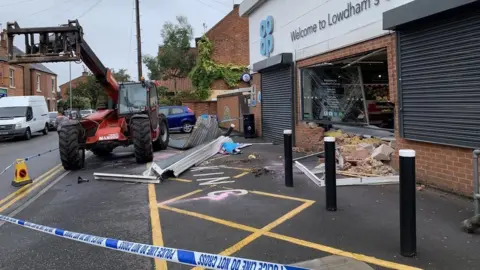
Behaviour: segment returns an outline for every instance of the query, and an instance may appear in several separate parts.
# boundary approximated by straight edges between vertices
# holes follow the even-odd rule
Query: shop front
[[[322,143],[324,129],[334,125],[342,125],[370,129],[382,128],[393,132],[395,122],[396,54],[395,35],[382,28],[382,16],[384,12],[412,1],[413,0],[337,0],[305,1],[300,5],[295,0],[279,1],[265,1],[245,0],[240,6],[240,15],[249,18],[250,61],[253,70],[260,79],[260,84],[256,87],[262,92],[261,113],[261,126],[263,137],[277,141],[281,141],[283,129],[292,129],[296,146],[304,148],[314,148]]]
[[[417,150],[417,177],[431,185],[462,194],[471,194],[473,186],[472,159],[472,149],[480,149],[480,49],[478,45],[480,34],[480,2],[471,0],[417,0],[387,12],[383,16],[383,27],[387,30],[395,30],[397,39],[398,79],[398,112],[397,147]]]

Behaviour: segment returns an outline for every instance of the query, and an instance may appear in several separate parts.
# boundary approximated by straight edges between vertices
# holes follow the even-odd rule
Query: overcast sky
[[[69,19],[78,19],[84,30],[84,38],[106,67],[115,69],[126,68],[133,79],[137,79],[136,42],[134,7],[134,0],[0,0],[0,15],[2,27],[6,28],[6,21],[17,21],[21,27],[46,26],[54,26],[67,23]],[[205,23],[208,30],[233,9],[233,3],[239,4],[242,0],[140,0],[142,47],[142,53],[154,55],[162,41],[160,31],[164,22],[169,21],[175,22],[176,15],[185,15],[194,29],[195,37],[203,35],[204,29],[203,24]],[[44,64],[58,74],[58,85],[69,81],[69,63]],[[80,76],[83,69],[83,65],[72,62],[72,79]],[[14,42],[20,49],[24,50],[24,44],[22,40]],[[148,71],[144,65],[143,72],[145,77]]]

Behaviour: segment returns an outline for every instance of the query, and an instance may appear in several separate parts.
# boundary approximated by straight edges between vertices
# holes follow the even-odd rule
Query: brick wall
[[[217,63],[226,65],[231,64],[243,66],[249,66],[249,22],[248,18],[239,17],[239,5],[235,4],[233,10],[229,13],[208,31],[206,35],[213,44],[212,60]],[[192,90],[191,80],[188,78],[177,80],[177,91]],[[231,88],[222,80],[217,80],[212,83],[211,88],[213,90],[226,90]],[[174,85],[173,80],[162,81],[161,85],[169,88],[169,90],[173,91]],[[237,88],[248,87],[246,84],[240,83]],[[197,50],[197,48],[192,48],[193,52]]]
[[[218,119],[221,121],[230,119],[241,118],[240,111],[240,99],[243,99],[243,93],[235,93],[233,94],[222,95],[217,97],[217,109]],[[232,124],[236,125],[235,126],[234,130],[239,131],[243,131],[240,120],[236,120],[232,121],[224,122],[220,124],[221,127],[228,128]]]
[[[197,117],[203,114],[216,115],[217,115],[217,102],[215,101],[187,101],[182,103],[183,105],[188,107],[194,111],[196,117]]]
[[[22,66],[16,65],[10,65],[6,62],[0,62],[0,70],[2,78],[0,82],[0,87],[8,89],[7,92],[8,92],[8,96],[20,96],[24,95],[24,89],[23,73],[24,71]],[[10,86],[10,69],[14,69],[14,76],[15,86],[13,87]]]
[[[234,9],[229,13],[206,33],[206,35],[212,42],[214,47],[213,49],[212,58],[214,62],[225,65],[230,64],[245,66],[249,66],[249,23],[248,18],[239,17],[239,5],[234,5]],[[215,90],[221,90],[230,89],[223,80],[218,80],[212,83],[211,89]],[[249,87],[244,84],[240,84],[237,88],[245,87]]]
[[[66,100],[69,95],[69,82],[67,82],[59,86],[62,97],[62,99]],[[87,81],[88,73],[82,73],[82,76],[80,76],[76,78],[71,81],[72,87],[72,89],[76,87],[79,83]]]
[[[324,54],[301,60],[296,63],[299,68],[319,63],[326,62],[379,49],[382,48],[387,48],[387,58],[389,69],[389,80],[390,98],[392,102],[396,102],[396,90],[397,85],[396,68],[396,58],[395,35],[391,34],[360,43]],[[301,90],[301,76],[297,76],[297,107],[296,132],[296,146],[308,149],[319,149],[323,147],[323,137],[324,129],[313,124],[313,123],[309,125],[302,120],[302,114],[301,101],[302,97]]]

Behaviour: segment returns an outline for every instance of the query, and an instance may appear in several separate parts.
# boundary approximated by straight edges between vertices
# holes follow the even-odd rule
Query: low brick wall
[[[182,103],[183,105],[188,107],[194,111],[196,117],[197,117],[203,114],[216,115],[217,115],[217,102],[215,101],[187,101]]]

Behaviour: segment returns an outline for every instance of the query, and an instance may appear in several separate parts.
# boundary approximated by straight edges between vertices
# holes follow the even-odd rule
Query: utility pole
[[[135,0],[136,12],[136,30],[137,36],[136,34],[137,40],[137,54],[138,74],[138,80],[140,80],[142,76],[142,62],[141,43],[141,38],[140,21],[139,2],[139,0]]]

